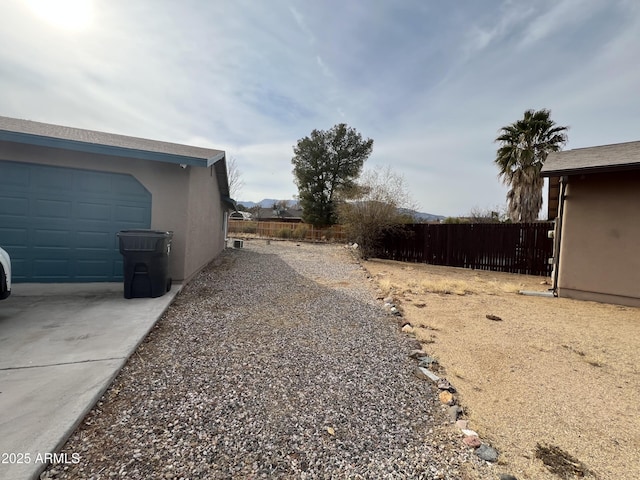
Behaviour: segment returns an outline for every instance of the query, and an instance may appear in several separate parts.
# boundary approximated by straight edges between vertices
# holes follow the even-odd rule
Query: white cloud
[[[242,200],[259,201],[265,198],[291,199],[297,192],[294,182],[291,160],[293,154],[292,143],[284,142],[279,143],[257,144],[252,144],[240,146],[229,146],[226,150],[228,155],[234,157],[245,184],[242,193]]]
[[[329,78],[334,78],[334,76],[329,68],[325,63],[320,56],[316,56],[316,60],[318,65],[320,69],[323,74],[324,75]]]
[[[10,116],[222,149],[236,158],[245,180],[243,198],[290,198],[296,191],[291,172],[292,145],[315,128],[325,129],[344,121],[375,141],[370,164],[386,164],[405,176],[415,198],[428,212],[452,215],[467,213],[473,206],[492,207],[504,201],[505,188],[499,183],[493,161],[496,146],[493,142],[499,128],[518,119],[526,108],[550,108],[557,123],[570,125],[570,147],[639,139],[637,129],[640,40],[640,8],[631,0],[545,0],[524,6],[521,1],[452,2],[426,6],[422,0],[376,2],[375,8],[352,2],[203,2],[197,11],[182,2],[140,0],[136,2],[94,2],[92,27],[79,31],[60,29],[41,21],[20,0],[0,1],[0,14],[5,26],[0,32],[0,44],[11,47],[0,50],[0,115]]]
[[[296,23],[300,29],[306,36],[310,44],[315,44],[316,40],[315,36],[311,30],[308,26],[303,16],[297,9],[290,5],[289,10],[294,18]]]
[[[526,6],[521,3],[506,2],[499,8],[497,12],[491,12],[484,22],[487,26],[473,23],[469,26],[466,44],[464,48],[468,55],[472,55],[489,47],[493,44],[502,40],[506,37],[515,33],[522,29],[531,16],[535,14],[535,9],[531,6]]]
[[[597,1],[573,0],[557,0],[550,4],[548,9],[528,24],[524,31],[520,45],[522,47],[527,47],[559,34],[577,24],[581,23],[592,15],[597,8],[602,6],[602,2]]]

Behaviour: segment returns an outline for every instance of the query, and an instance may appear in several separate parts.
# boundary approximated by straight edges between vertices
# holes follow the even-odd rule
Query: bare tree
[[[340,204],[338,208],[338,216],[346,231],[349,240],[358,244],[362,258],[367,258],[374,255],[384,234],[395,229],[400,228],[402,224],[412,221],[412,217],[406,213],[415,210],[415,205],[406,189],[404,178],[400,175],[393,172],[389,167],[365,171],[358,180],[357,184]]]
[[[288,209],[288,201],[286,200],[278,200],[273,203],[272,208],[274,215],[278,217],[282,217],[282,216]]]
[[[506,206],[502,206],[498,205],[493,208],[482,208],[477,206],[473,207],[467,215],[467,217],[471,223],[501,223],[510,221]]]
[[[235,157],[229,157],[226,162],[227,170],[227,174],[230,197],[233,198],[237,196],[241,191],[244,186],[244,182],[242,178],[242,173],[239,169]]]

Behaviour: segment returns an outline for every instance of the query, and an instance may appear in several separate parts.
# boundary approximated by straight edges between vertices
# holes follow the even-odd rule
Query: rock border
[[[448,416],[452,424],[459,429],[462,436],[462,441],[468,448],[473,448],[476,456],[490,464],[497,463],[499,456],[499,452],[489,444],[482,442],[478,434],[469,428],[469,420],[459,418],[464,416],[464,409],[458,402],[455,389],[446,378],[441,378],[431,370],[439,366],[438,360],[423,350],[424,345],[414,337],[413,349],[408,356],[416,361],[417,365],[413,371],[414,375],[421,380],[428,380],[435,384],[440,391],[439,398],[441,403],[448,406]],[[377,299],[382,301],[389,314],[395,317],[399,328],[403,334],[413,335],[414,329],[410,322],[403,316],[402,310],[393,297],[379,294]],[[367,279],[373,283],[374,279],[364,266],[354,250],[358,249],[358,244],[350,244],[346,246],[354,253],[353,257],[356,262],[364,271]],[[498,480],[519,480],[514,475],[503,473],[498,474]],[[487,315],[488,319],[495,321],[502,321],[502,318],[492,315]],[[418,308],[425,308],[426,304],[421,304]],[[449,395],[442,395],[445,391]]]
[[[464,409],[459,403],[454,386],[444,377],[440,377],[434,371],[440,368],[438,360],[423,349],[424,345],[416,339],[413,345],[414,349],[409,352],[408,356],[416,361],[416,366],[413,370],[414,376],[422,380],[427,380],[433,383],[440,391],[438,397],[441,404],[448,407],[448,416],[451,422],[460,432],[462,436],[462,442],[468,447],[473,449],[476,456],[489,463],[497,463],[500,453],[493,447],[480,439],[479,434],[469,428],[469,420],[461,418],[464,414]],[[414,333],[414,329],[410,322],[403,317],[401,308],[397,305],[392,297],[379,298],[389,313],[395,317],[401,332],[410,336]],[[515,476],[502,473],[497,477],[501,480],[518,480]]]

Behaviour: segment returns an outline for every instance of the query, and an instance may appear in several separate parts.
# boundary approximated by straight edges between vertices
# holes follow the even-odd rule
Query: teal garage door
[[[125,229],[149,228],[151,219],[151,194],[131,175],[41,165],[0,160],[0,244],[11,256],[14,282],[95,282],[122,281],[122,258],[119,252],[116,232]]]

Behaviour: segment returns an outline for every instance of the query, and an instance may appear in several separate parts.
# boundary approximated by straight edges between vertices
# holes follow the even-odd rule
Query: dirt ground
[[[458,393],[458,402],[463,408],[471,428],[501,453],[495,473],[508,473],[520,479],[596,478],[603,479],[640,479],[640,309],[599,303],[519,295],[518,290],[548,291],[550,285],[541,277],[537,277],[379,260],[371,260],[362,263],[379,285],[381,294],[393,296],[408,321],[416,328],[414,334],[423,344],[423,349],[437,358]],[[486,315],[496,315],[501,320],[489,320]]]

